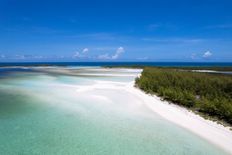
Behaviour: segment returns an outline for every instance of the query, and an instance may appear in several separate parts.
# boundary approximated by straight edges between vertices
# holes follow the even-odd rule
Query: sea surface
[[[183,128],[164,119],[145,106],[141,100],[126,90],[127,84],[133,82],[141,70],[136,69],[109,69],[98,67],[88,67],[93,65],[87,63],[81,67],[73,64],[69,64],[64,66],[24,67],[5,67],[0,69],[0,155],[71,155],[75,154],[96,155],[165,155],[220,155],[227,154],[223,150]],[[94,64],[94,66],[99,66],[102,64]]]
[[[166,66],[171,67],[199,67],[197,66],[208,67],[217,66],[221,67],[232,66],[232,62],[29,62],[13,63],[15,62],[9,63],[5,62],[7,63],[0,62],[0,66],[24,66],[39,65],[37,66],[44,65],[65,66],[133,66],[131,65],[140,66],[158,66],[162,67]]]

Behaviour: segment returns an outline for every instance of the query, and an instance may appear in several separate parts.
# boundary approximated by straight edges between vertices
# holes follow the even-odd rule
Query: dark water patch
[[[32,72],[33,70],[29,68],[19,68],[21,67],[13,68],[2,68],[4,67],[0,68],[0,74],[10,72],[23,72],[21,71],[26,72]]]
[[[5,119],[13,117],[17,117],[17,116],[32,112],[35,109],[36,105],[34,104],[33,103],[29,96],[25,94],[20,92],[21,91],[16,91],[12,89],[6,90],[2,90],[4,89],[0,88],[0,119]]]
[[[23,76],[23,75],[31,73],[35,73],[35,71],[31,69],[27,68],[1,68],[0,66],[0,78],[15,77],[19,76]],[[19,73],[20,74],[15,74],[15,73]]]

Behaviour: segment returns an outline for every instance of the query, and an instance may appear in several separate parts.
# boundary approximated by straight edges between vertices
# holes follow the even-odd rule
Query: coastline
[[[146,93],[140,89],[135,87],[135,79],[129,83],[121,82],[105,81],[101,81],[95,80],[96,84],[89,86],[78,86],[76,90],[77,93],[80,93],[88,91],[105,89],[111,90],[111,89],[119,91],[123,90],[129,93],[134,96],[141,101],[141,105],[142,104],[163,118],[179,126],[184,128],[202,138],[206,140],[210,143],[224,150],[230,154],[232,154],[232,146],[231,148],[232,140],[232,132],[229,127],[226,127],[213,121],[208,120],[197,114],[185,108],[175,104],[169,103],[171,102],[161,100],[161,98],[155,95],[150,95]],[[122,71],[127,68],[108,69],[102,68],[98,68],[98,70],[105,71],[113,70],[115,71],[119,70]],[[119,77],[123,75],[118,74],[110,74],[106,72],[104,74],[107,77],[117,76]],[[130,68],[126,71],[140,71],[136,77],[140,77],[142,70],[138,69],[130,69]],[[129,75],[127,74],[122,76],[124,77]],[[100,73],[94,73],[93,75],[99,74]],[[83,74],[86,75],[91,75],[93,74]],[[101,73],[99,76],[104,76]]]
[[[67,68],[55,68],[49,69],[46,67],[32,70],[39,73],[32,76],[25,75],[22,79],[14,79],[14,74],[10,75],[14,80],[11,85],[11,78],[5,85],[2,83],[4,93],[7,85],[20,89],[30,96],[33,102],[38,100],[41,103],[48,103],[40,106],[45,106],[48,108],[47,113],[56,116],[49,110],[60,111],[57,113],[66,123],[68,119],[72,125],[70,127],[66,126],[64,130],[69,132],[71,128],[75,137],[78,142],[82,142],[78,135],[84,135],[84,139],[90,138],[88,133],[84,127],[88,127],[92,133],[98,135],[102,134],[109,138],[108,141],[102,140],[102,136],[99,138],[103,144],[110,142],[116,138],[120,138],[109,149],[115,148],[115,145],[123,150],[122,144],[125,146],[124,151],[130,151],[124,154],[130,154],[134,147],[142,152],[137,154],[143,154],[145,149],[151,151],[151,154],[166,154],[171,154],[175,152],[179,154],[232,154],[232,150],[229,145],[232,144],[232,131],[225,127],[214,122],[207,120],[188,110],[175,104],[171,104],[154,95],[150,95],[135,87],[135,78],[141,75],[142,70],[130,69],[83,68],[75,70]],[[10,130],[14,136],[19,136],[23,140],[26,136]],[[33,114],[34,118],[29,116],[30,120],[24,122],[31,124],[38,116]],[[42,133],[49,133],[43,130],[35,135],[39,142]],[[73,127],[76,126],[79,130],[84,132],[84,134],[77,134]],[[95,128],[92,123],[105,130],[96,132]],[[47,117],[50,123],[58,118]],[[60,142],[61,145],[65,143],[72,145],[74,144],[69,141]],[[58,121],[56,124],[58,125],[57,131],[61,131],[59,123],[63,123]],[[54,133],[52,136],[59,138],[59,134]],[[124,144],[131,140],[129,147]],[[37,144],[32,147],[42,149]],[[25,72],[19,72],[14,73],[18,75]],[[12,145],[17,145],[11,139]],[[96,141],[95,145],[99,145],[99,141]],[[78,123],[72,124],[75,119]],[[19,124],[23,121],[16,120]],[[86,143],[82,148],[86,149]],[[9,129],[13,129],[10,124]],[[78,125],[83,121],[84,124]],[[71,151],[75,151],[80,151],[75,149]],[[21,130],[29,130],[25,128]],[[18,151],[15,148],[14,152]],[[101,144],[99,148],[101,151]],[[5,151],[11,151],[10,149]]]
[[[134,83],[132,83],[127,86],[127,91],[134,94],[142,99],[144,104],[154,112],[158,114],[167,120],[178,125],[182,127],[203,138],[213,144],[223,149],[227,152],[231,154],[232,154],[232,146],[231,148],[232,140],[232,132],[229,128],[217,123],[210,120],[206,120],[206,119],[194,113],[183,107],[177,106],[179,105],[172,104],[166,101],[162,101],[161,98],[155,95],[151,95],[147,94],[138,88],[134,87]]]
[[[119,90],[117,91],[123,90],[134,96],[135,100],[139,100],[142,104],[156,114],[157,114],[166,120],[179,126],[185,129],[198,136],[219,148],[232,155],[232,146],[231,148],[232,140],[232,132],[229,127],[226,127],[210,120],[208,120],[197,114],[185,108],[169,102],[161,100],[161,98],[155,95],[151,95],[147,94],[140,89],[134,86],[136,81],[132,81],[128,83],[124,83],[108,81],[98,81],[97,79],[96,84],[89,86],[79,86],[76,90],[77,93],[87,92],[88,91],[105,89],[114,90]],[[103,98],[107,100],[107,97]],[[137,75],[140,76],[140,74]]]

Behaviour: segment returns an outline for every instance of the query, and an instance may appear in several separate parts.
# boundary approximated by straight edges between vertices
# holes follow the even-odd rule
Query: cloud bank
[[[119,47],[113,55],[110,55],[107,53],[100,55],[99,54],[97,58],[103,60],[115,60],[119,58],[125,51],[123,47]]]
[[[206,51],[203,55],[202,57],[205,58],[211,57],[212,55],[213,54],[209,51]]]
[[[73,58],[88,58],[87,52],[88,54],[89,50],[88,48],[85,48],[80,52],[77,51],[73,56]]]

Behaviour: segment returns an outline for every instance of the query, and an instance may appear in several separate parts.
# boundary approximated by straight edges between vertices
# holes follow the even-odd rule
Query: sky
[[[145,0],[139,1],[133,0],[87,0],[83,1],[75,0],[0,0],[0,62],[53,61],[138,61],[177,62],[232,62],[232,0]]]

